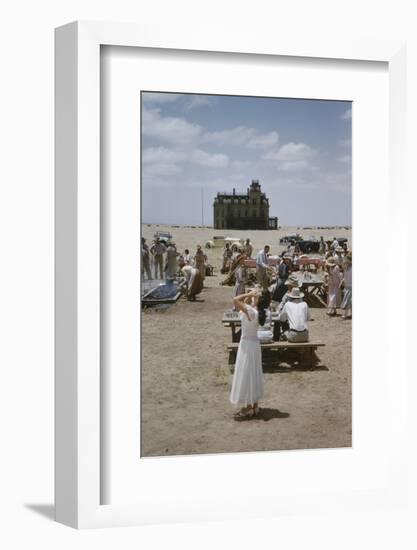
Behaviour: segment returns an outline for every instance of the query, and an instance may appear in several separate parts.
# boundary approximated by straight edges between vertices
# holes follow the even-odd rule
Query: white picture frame
[[[389,72],[390,178],[393,195],[398,201],[392,214],[398,222],[401,218],[401,195],[406,187],[404,170],[405,132],[405,47],[404,43],[372,40],[360,42],[295,41],[291,43],[273,37],[254,34],[250,36],[238,31],[211,33],[209,29],[195,29],[184,35],[177,34],[175,30],[108,23],[75,22],[56,29],[56,317],[56,520],[76,528],[126,525],[161,521],[151,505],[148,511],[129,505],[101,505],[100,488],[101,439],[100,362],[100,60],[101,45],[256,54],[310,58],[344,59],[387,62]],[[400,436],[391,468],[398,474],[390,477],[384,491],[370,491],[356,496],[353,501],[350,494],[311,496],[288,495],[286,503],[274,509],[274,513],[305,510],[314,504],[316,510],[339,506],[342,510],[350,500],[354,507],[360,499],[364,506],[373,506],[378,500],[386,505],[401,505],[405,502],[407,478],[402,468],[406,459]],[[391,388],[390,402],[397,404],[404,388],[406,367],[403,353],[399,382]],[[166,520],[187,520],[167,502],[167,510],[161,515]],[[229,517],[239,517],[243,511],[238,508]]]

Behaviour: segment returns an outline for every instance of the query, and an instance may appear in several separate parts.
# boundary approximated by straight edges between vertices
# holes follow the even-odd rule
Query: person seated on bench
[[[310,319],[310,312],[307,304],[302,299],[304,295],[299,288],[293,288],[288,295],[288,300],[278,317],[280,321],[288,321],[289,329],[285,331],[281,338],[291,342],[309,342],[309,336],[307,323]]]
[[[293,288],[298,288],[299,284],[298,280],[294,275],[290,275],[284,284],[285,284],[286,292],[283,297],[277,309],[278,316],[282,311],[285,305],[289,299],[289,295]],[[288,321],[283,321],[277,320],[274,322],[273,333],[273,341],[279,341],[282,333],[289,329]]]

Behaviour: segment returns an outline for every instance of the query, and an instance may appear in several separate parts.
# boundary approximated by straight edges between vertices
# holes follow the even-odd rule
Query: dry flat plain
[[[142,397],[141,456],[181,455],[252,451],[350,447],[352,438],[351,422],[351,320],[343,321],[340,317],[328,318],[323,307],[311,308],[310,340],[325,343],[325,347],[318,349],[319,365],[315,370],[302,370],[292,367],[290,360],[264,366],[265,396],[261,403],[260,416],[249,421],[238,422],[233,419],[234,408],[229,401],[231,375],[225,345],[231,341],[230,328],[223,327],[221,320],[222,312],[232,306],[234,287],[219,285],[224,277],[220,272],[222,248],[206,250],[208,260],[215,268],[214,276],[205,278],[205,288],[194,303],[181,298],[173,305],[163,309],[146,308],[142,313],[142,335],[141,393]],[[150,245],[155,231],[170,231],[180,253],[187,247],[193,255],[198,243],[202,245],[215,235],[250,238],[254,248],[254,254],[266,244],[270,245],[272,254],[279,254],[285,248],[279,244],[280,237],[287,233],[299,232],[304,236],[347,237],[351,248],[351,229],[318,229],[286,228],[269,231],[217,231],[210,228],[142,225],[142,233]]]

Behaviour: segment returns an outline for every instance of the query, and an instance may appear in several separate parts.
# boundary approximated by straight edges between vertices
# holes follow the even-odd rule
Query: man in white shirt
[[[260,250],[257,255],[256,260],[256,277],[258,282],[262,287],[263,291],[268,289],[268,280],[267,269],[269,265],[268,260],[268,253],[270,249],[269,245],[265,245],[264,249]]]
[[[308,306],[302,299],[304,295],[299,288],[293,288],[288,295],[288,300],[278,317],[280,322],[288,321],[289,326],[289,330],[284,332],[283,337],[290,342],[308,342],[309,338],[309,335],[307,323],[311,318]]]

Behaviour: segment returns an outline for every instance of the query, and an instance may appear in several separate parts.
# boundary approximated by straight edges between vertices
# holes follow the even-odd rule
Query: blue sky
[[[281,225],[351,225],[351,102],[331,101],[143,92],[141,96],[142,106],[141,145],[142,149],[142,220],[146,223],[159,223],[201,225],[203,196],[204,224],[213,224],[212,204],[217,192],[245,192],[252,179],[259,179],[262,189],[270,199],[270,216],[277,216]]]

